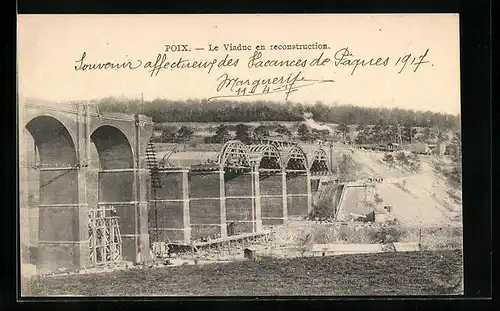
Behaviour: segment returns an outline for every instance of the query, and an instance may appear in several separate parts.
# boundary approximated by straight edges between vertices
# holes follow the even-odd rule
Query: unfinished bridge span
[[[257,144],[250,146],[250,154],[253,161],[256,174],[255,187],[256,195],[259,199],[262,223],[266,225],[282,224],[286,221],[287,217],[286,180],[286,174],[284,170],[284,166],[281,153],[275,145],[269,144]]]

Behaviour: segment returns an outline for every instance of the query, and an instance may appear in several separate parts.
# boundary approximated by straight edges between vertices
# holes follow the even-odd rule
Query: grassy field
[[[234,296],[304,295],[325,296],[368,295],[447,295],[462,294],[462,252],[458,249],[444,251],[395,253],[388,253],[288,259],[269,259],[198,266],[187,266],[128,270],[90,275],[65,276],[24,281],[23,296],[58,296],[62,295],[81,296]]]

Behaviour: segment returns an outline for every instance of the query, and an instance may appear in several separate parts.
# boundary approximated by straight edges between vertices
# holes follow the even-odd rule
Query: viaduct
[[[245,145],[238,141],[226,142],[212,163],[179,167],[161,166],[155,158],[153,145],[150,141],[153,131],[153,121],[146,116],[115,113],[100,113],[95,106],[87,103],[59,104],[36,100],[20,101],[19,112],[19,198],[21,225],[21,253],[25,252],[40,273],[84,268],[116,260],[140,262],[148,261],[151,242],[189,243],[204,238],[225,238],[233,235],[259,233],[265,225],[285,224],[289,216],[306,216],[312,210],[312,195],[318,188],[319,176],[330,173],[327,153],[321,147],[308,156],[298,145],[265,143]],[[39,194],[35,199],[29,195],[30,190]],[[29,222],[30,232],[23,234]]]

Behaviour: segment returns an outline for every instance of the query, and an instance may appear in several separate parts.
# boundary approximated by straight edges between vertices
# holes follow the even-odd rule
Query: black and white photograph
[[[464,295],[459,14],[324,14],[84,15],[22,15],[18,16],[18,45],[19,229],[21,297],[59,297],[334,296],[419,296]]]

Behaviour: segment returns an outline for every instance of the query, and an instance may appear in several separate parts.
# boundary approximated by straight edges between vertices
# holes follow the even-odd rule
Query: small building
[[[244,251],[244,258],[253,260],[254,258],[255,260],[255,250],[249,248],[245,248]]]
[[[386,147],[388,151],[393,151],[398,150],[400,149],[400,145],[397,143],[389,142],[391,143],[388,143]]]
[[[431,154],[432,152],[432,151],[428,146],[427,144],[421,143],[414,143],[408,145],[408,150],[414,153],[419,154]]]

